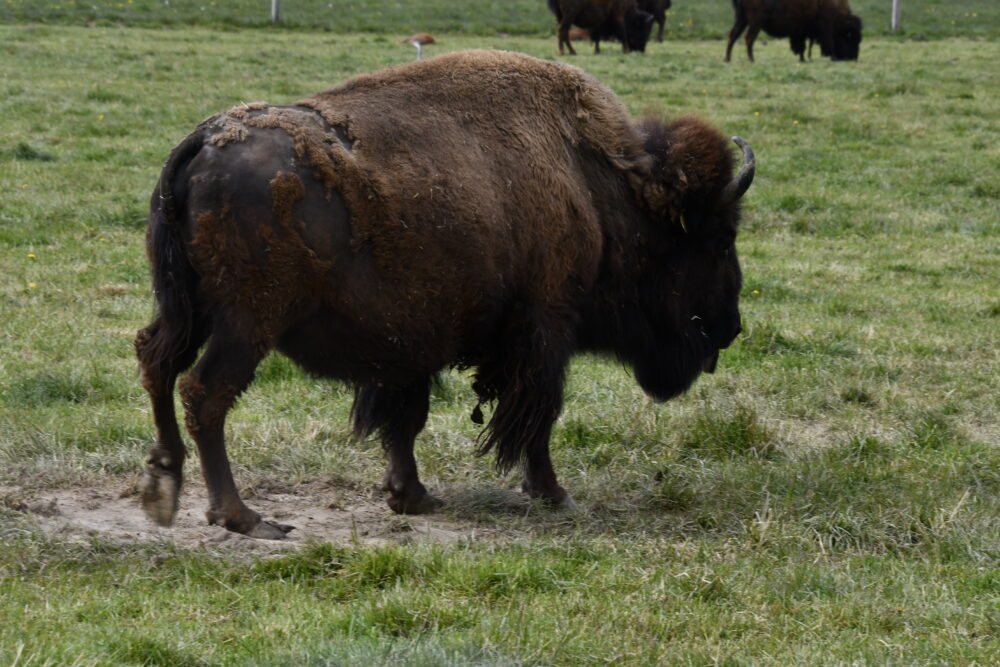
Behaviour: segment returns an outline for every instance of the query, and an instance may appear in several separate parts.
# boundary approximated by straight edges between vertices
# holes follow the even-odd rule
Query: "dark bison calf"
[[[753,61],[753,44],[758,34],[762,30],[773,37],[789,37],[792,51],[803,61],[807,40],[819,42],[822,54],[836,60],[857,60],[862,36],[862,20],[851,12],[847,0],[732,0],[734,11],[734,23],[730,31],[727,43],[725,61],[730,62],[733,44],[746,29],[745,41],[749,60]]]
[[[153,519],[168,526],[177,510],[185,452],[174,411],[173,389],[180,373],[195,365],[179,384],[188,431],[197,446],[209,498],[208,521],[254,537],[281,538],[290,527],[263,521],[238,495],[225,450],[225,417],[269,351],[278,350],[315,375],[345,380],[356,388],[352,416],[357,435],[378,434],[389,460],[381,486],[394,512],[426,513],[440,504],[420,482],[413,447],[428,415],[432,379],[447,367],[475,368],[475,420],[481,421],[480,405],[495,406],[481,437],[480,452],[495,451],[500,469],[523,468],[523,491],[557,505],[571,503],[551,465],[548,437],[561,410],[566,366],[577,351],[604,353],[629,366],[643,390],[662,401],[685,391],[701,373],[714,371],[719,354],[741,330],[738,300],[742,280],[735,246],[741,198],[753,179],[754,156],[743,140],[744,164],[735,178],[731,151],[722,135],[695,118],[634,123],[613,93],[577,68],[512,53],[477,51],[440,56],[361,76],[290,106],[246,103],[207,119],[171,152],[152,195],[146,242],[158,312],[134,342],[157,433],[141,488],[143,505]]]

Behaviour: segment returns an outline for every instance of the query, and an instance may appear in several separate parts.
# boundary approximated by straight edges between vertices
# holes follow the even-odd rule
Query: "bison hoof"
[[[294,529],[294,526],[286,525],[263,520],[259,514],[245,507],[242,507],[238,510],[230,509],[230,511],[216,510],[209,509],[206,513],[206,518],[209,524],[221,526],[230,531],[258,539],[280,540],[285,538],[287,533]]]
[[[542,501],[551,508],[561,510],[576,510],[578,506],[564,489],[557,484],[552,488],[540,489],[533,486],[525,479],[521,486],[521,491],[533,499],[538,499]]]
[[[570,512],[576,512],[580,509],[576,502],[567,493],[561,501],[554,505],[554,508],[561,511]]]
[[[181,483],[181,478],[175,474],[152,463],[148,467],[140,485],[141,504],[146,516],[152,521],[161,526],[168,527],[172,524],[179,507],[179,494]]]
[[[394,513],[399,514],[407,514],[411,515],[432,513],[444,505],[443,501],[435,497],[425,491],[417,497],[405,496],[399,496],[390,493],[386,500],[387,504]]]
[[[294,526],[261,520],[258,524],[257,524],[249,531],[245,533],[248,537],[259,539],[265,539],[278,540],[285,539],[288,533],[296,528]]]

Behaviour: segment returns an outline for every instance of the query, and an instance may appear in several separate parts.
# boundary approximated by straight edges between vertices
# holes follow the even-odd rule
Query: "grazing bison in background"
[[[738,305],[741,277],[735,246],[741,198],[753,179],[754,155],[741,139],[745,163],[734,178],[731,150],[722,136],[696,118],[633,123],[614,94],[577,68],[507,52],[473,51],[451,54],[358,77],[290,106],[243,104],[207,119],[171,152],[152,195],[147,246],[158,313],[136,337],[136,349],[157,432],[141,489],[144,507],[153,520],[168,526],[177,512],[185,450],[174,412],[174,381],[204,351],[180,384],[187,429],[197,446],[209,496],[208,522],[256,537],[281,538],[290,527],[264,521],[238,496],[224,446],[224,418],[270,350],[280,351],[312,374],[345,380],[356,388],[351,414],[357,435],[378,434],[389,459],[382,486],[392,511],[426,513],[439,505],[420,482],[412,447],[427,418],[432,378],[448,366],[475,367],[476,419],[483,404],[496,406],[480,440],[480,453],[494,449],[501,470],[523,465],[523,491],[557,505],[571,503],[549,461],[549,435],[560,411],[567,362],[579,350],[610,354],[633,368],[638,384],[658,401],[683,393],[701,372],[714,372],[719,353],[741,331]]]
[[[624,53],[635,51],[644,52],[651,30],[653,16],[646,12],[639,10],[635,0],[548,0],[548,6],[557,18],[557,28],[559,51],[562,56],[566,46],[572,56],[576,54],[569,36],[571,26],[575,25],[588,30],[595,47],[595,53],[600,53],[599,43],[603,39],[616,39],[622,43]]]
[[[628,52],[637,52],[644,53],[651,33],[653,17],[644,11],[638,11],[627,15],[625,21]],[[599,52],[599,41],[604,40],[620,40],[616,23],[610,19],[601,25],[588,33],[595,46],[595,52]]]
[[[649,13],[658,25],[657,41],[662,42],[663,40],[666,16],[666,10],[671,8],[671,0],[637,0],[637,5],[640,10]]]
[[[791,50],[803,61],[807,40],[819,42],[822,54],[836,60],[857,60],[862,36],[862,23],[860,18],[850,12],[847,0],[732,0],[734,11],[734,23],[730,31],[727,43],[725,61],[729,63],[733,45],[743,31],[747,30],[745,39],[749,61],[753,61],[753,44],[758,34],[762,30],[773,37],[789,37]]]

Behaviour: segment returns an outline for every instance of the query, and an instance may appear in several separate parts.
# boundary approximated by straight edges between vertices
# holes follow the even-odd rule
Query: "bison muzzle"
[[[312,374],[343,380],[355,387],[352,421],[358,436],[379,435],[389,461],[382,485],[393,512],[427,513],[439,504],[419,480],[412,447],[427,418],[432,379],[448,367],[474,368],[478,406],[494,407],[478,443],[481,454],[493,449],[500,469],[523,468],[523,491],[559,506],[570,502],[550,463],[548,437],[561,410],[565,371],[574,352],[591,351],[611,355],[631,367],[644,390],[660,401],[682,393],[702,371],[713,371],[719,352],[738,335],[741,276],[735,245],[741,198],[753,179],[754,156],[743,140],[743,168],[734,176],[733,155],[724,137],[698,119],[632,121],[612,92],[578,69],[511,53],[476,51],[447,55],[361,76],[290,106],[243,104],[208,119],[170,153],[153,193],[146,242],[157,309],[153,322],[137,334],[136,349],[157,432],[142,485],[142,501],[150,518],[169,526],[177,510],[185,449],[174,411],[173,390],[179,374],[194,366],[179,382],[187,430],[196,443],[209,497],[208,521],[254,537],[281,538],[290,527],[265,521],[239,497],[224,447],[224,419],[268,352],[276,349]]]

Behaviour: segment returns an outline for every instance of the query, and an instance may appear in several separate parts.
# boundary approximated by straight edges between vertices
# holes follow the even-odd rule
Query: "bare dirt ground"
[[[351,495],[320,482],[269,489],[250,489],[243,492],[247,504],[267,518],[296,526],[286,539],[279,541],[253,539],[207,524],[204,515],[208,502],[204,485],[189,481],[182,492],[180,508],[173,526],[167,528],[159,527],[147,519],[141,508],[134,484],[31,490],[8,484],[0,486],[0,505],[26,515],[32,525],[45,533],[65,539],[86,541],[95,538],[121,542],[168,542],[184,548],[220,547],[264,554],[292,550],[315,541],[344,544],[441,543],[485,537],[483,529],[440,515],[405,517],[394,515],[381,500],[358,494]]]

